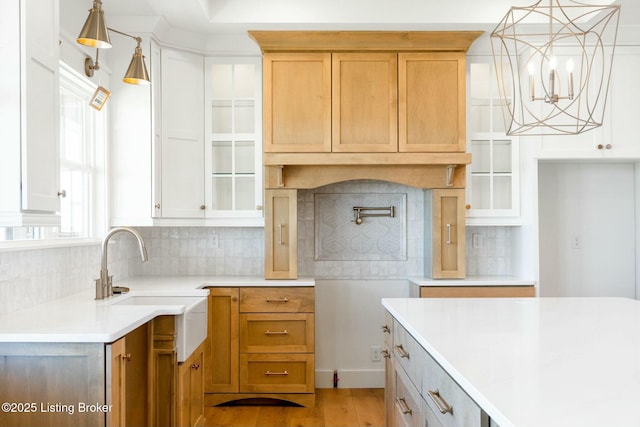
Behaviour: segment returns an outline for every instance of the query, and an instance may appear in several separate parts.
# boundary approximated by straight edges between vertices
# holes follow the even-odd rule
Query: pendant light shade
[[[581,0],[538,0],[533,6],[512,8],[491,34],[492,47],[499,89],[505,111],[507,135],[575,135],[602,126],[615,49],[620,9],[618,4],[599,5],[587,4]]]
[[[123,79],[124,82],[129,84],[146,85],[150,84],[150,80],[148,72],[144,60],[144,56],[140,44],[139,40],[137,46],[135,49],[132,59]]]
[[[78,43],[88,46],[102,49],[111,47],[111,44],[102,8],[102,4],[101,0],[93,0],[93,6],[89,11],[89,15],[77,39]]]

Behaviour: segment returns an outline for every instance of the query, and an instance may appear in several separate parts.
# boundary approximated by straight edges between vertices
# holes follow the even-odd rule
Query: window
[[[60,213],[61,221],[60,227],[0,227],[0,240],[45,240],[67,238],[88,238],[99,235],[104,227],[104,158],[107,112],[106,108],[98,112],[88,105],[96,87],[65,64],[61,63],[60,74],[60,183],[66,194],[61,199]]]

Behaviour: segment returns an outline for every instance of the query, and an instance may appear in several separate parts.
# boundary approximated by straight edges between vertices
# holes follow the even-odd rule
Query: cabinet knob
[[[153,206],[157,209],[160,209],[160,204],[158,203]]]
[[[66,190],[63,189],[63,190],[58,191],[57,194],[59,197],[66,198]]]
[[[599,149],[603,149],[603,145],[602,144],[598,144],[597,147]]]
[[[470,208],[471,210],[471,205],[470,204],[466,204],[465,207],[465,209],[469,210]]]
[[[200,365],[199,363],[193,363],[191,366],[192,369],[197,370],[199,369]]]
[[[126,353],[123,357],[124,360],[127,361],[131,361],[132,357],[131,353]]]
[[[606,144],[605,148],[607,149],[611,149],[612,148],[611,144]]]
[[[257,205],[256,208],[256,210],[260,211],[263,210],[263,206],[261,205]]]
[[[205,210],[206,208],[206,206],[205,205],[201,205],[200,208],[201,210]]]

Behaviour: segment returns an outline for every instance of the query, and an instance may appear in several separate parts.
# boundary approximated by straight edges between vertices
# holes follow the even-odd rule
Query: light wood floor
[[[311,408],[288,406],[229,406],[205,407],[205,422],[204,427],[220,427],[224,426],[245,427],[384,427],[384,389],[316,389],[316,406]]]

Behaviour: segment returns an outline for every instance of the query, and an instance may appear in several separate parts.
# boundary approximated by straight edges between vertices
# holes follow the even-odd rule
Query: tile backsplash
[[[359,181],[331,185],[313,190],[298,191],[298,228],[299,276],[320,279],[403,279],[407,276],[424,276],[424,217],[424,194],[422,190],[389,183]],[[114,275],[114,281],[140,276],[202,275],[225,276],[264,276],[264,230],[258,227],[232,228],[190,227],[138,227],[148,246],[149,262],[141,262],[135,240],[124,234],[116,235],[111,241],[109,251],[109,272]],[[402,213],[407,231],[400,238],[406,248],[406,255],[394,260],[357,260],[346,251],[340,260],[318,260],[315,239],[324,232],[315,226],[316,195],[330,191],[339,194],[352,193],[406,195],[406,212]],[[94,244],[42,249],[0,250],[0,315],[58,298],[86,289],[94,289],[94,279],[99,276],[101,248],[99,244]],[[512,227],[466,227],[466,267],[468,276],[512,274],[511,251],[511,239]],[[386,233],[384,228],[373,227],[369,230],[373,239]],[[331,218],[320,209],[325,224],[346,219]],[[473,248],[474,233],[480,248]],[[373,222],[376,218],[364,219]]]

